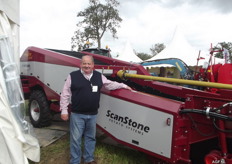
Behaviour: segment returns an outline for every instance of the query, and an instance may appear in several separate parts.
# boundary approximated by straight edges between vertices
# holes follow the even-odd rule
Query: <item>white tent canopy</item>
[[[185,62],[188,66],[193,66],[197,65],[197,62],[199,51],[194,49],[186,40],[183,35],[179,28],[176,28],[174,35],[169,45],[163,50],[155,56],[150,59],[146,60],[147,61],[157,60],[161,59],[176,58],[180,59]],[[202,65],[203,63],[201,60],[199,64]]]
[[[0,153],[0,164],[28,164],[28,159],[33,160],[31,161],[39,162],[40,158],[40,149],[39,144],[37,139],[31,135],[31,126],[28,122],[24,120],[24,116],[22,110],[24,107],[24,100],[22,91],[21,86],[19,74],[19,32],[19,0],[0,0],[0,67]]]
[[[129,62],[133,62],[138,63],[143,61],[135,54],[131,45],[129,41],[126,42],[128,43],[126,43],[124,48],[122,52],[121,52],[117,58],[117,59]]]

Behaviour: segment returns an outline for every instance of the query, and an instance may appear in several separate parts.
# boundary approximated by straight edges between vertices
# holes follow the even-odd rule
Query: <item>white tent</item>
[[[119,55],[117,58],[117,59],[129,62],[133,62],[138,63],[143,61],[135,54],[131,45],[129,41],[128,40],[123,50]]]
[[[197,62],[199,51],[194,49],[186,40],[183,35],[179,28],[176,28],[175,32],[171,41],[169,45],[163,50],[155,56],[150,59],[146,60],[147,61],[157,60],[161,59],[176,58],[180,59],[185,62],[188,66],[193,66],[197,65]],[[203,63],[201,60],[200,63],[198,65]]]
[[[19,0],[0,0],[0,63],[1,61],[0,68],[0,153],[0,164],[28,164],[27,157],[33,161],[38,162],[40,159],[40,149],[39,144],[37,139],[31,135],[31,126],[23,119],[25,118],[22,112],[24,105],[23,92],[22,94],[19,72],[19,16]]]

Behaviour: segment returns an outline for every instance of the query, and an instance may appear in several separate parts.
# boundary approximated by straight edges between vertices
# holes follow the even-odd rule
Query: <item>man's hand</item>
[[[132,88],[128,86],[124,89],[132,90]]]
[[[61,114],[61,119],[65,121],[67,121],[69,119],[69,115],[67,114]]]

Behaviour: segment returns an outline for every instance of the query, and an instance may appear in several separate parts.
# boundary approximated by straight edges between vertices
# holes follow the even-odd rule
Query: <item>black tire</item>
[[[46,127],[50,125],[51,125],[52,120],[52,116],[50,112],[49,104],[43,91],[39,90],[35,90],[34,92],[33,90],[30,96],[29,103],[29,110],[28,108],[29,116],[30,120],[32,125],[37,128]]]

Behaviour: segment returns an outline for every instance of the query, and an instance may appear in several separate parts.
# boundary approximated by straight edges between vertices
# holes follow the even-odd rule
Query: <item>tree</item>
[[[156,55],[164,49],[165,49],[166,46],[162,43],[158,43],[154,45],[153,44],[151,48],[150,48],[152,55],[152,57]]]
[[[85,33],[82,32],[78,29],[79,30],[75,31],[75,35],[71,38],[72,43],[71,44],[71,50],[74,50],[77,46],[77,50],[80,51],[83,49],[87,48],[94,45],[94,43],[89,42],[89,38],[87,37]]]
[[[85,42],[90,42],[88,43],[93,46],[94,42],[97,42],[98,48],[101,48],[101,40],[106,31],[110,31],[113,37],[113,38],[117,38],[116,33],[117,35],[117,27],[120,27],[120,23],[122,20],[119,15],[119,11],[115,8],[121,4],[115,0],[106,0],[106,4],[105,5],[99,2],[99,0],[89,0],[89,1],[90,6],[83,10],[85,11],[80,11],[77,15],[77,17],[81,17],[83,20],[78,23],[77,24],[77,31],[75,31],[74,35],[71,40],[72,42],[72,49],[73,49],[78,46],[79,48],[83,48],[85,44]]]
[[[232,43],[231,42],[225,43],[227,42],[220,42],[215,46],[213,47],[213,51],[220,51],[218,52],[217,52],[213,55],[216,57],[220,58],[224,58],[223,51],[225,49],[229,51],[229,55],[230,53],[232,56]],[[232,59],[231,57],[230,55],[230,59]]]
[[[144,61],[145,60],[152,58],[151,57],[151,55],[145,53],[139,52],[141,53],[137,53],[137,56]]]

